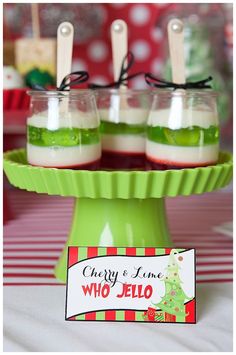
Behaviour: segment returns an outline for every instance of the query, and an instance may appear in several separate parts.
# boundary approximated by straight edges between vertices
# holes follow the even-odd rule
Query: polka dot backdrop
[[[162,68],[162,62],[160,52],[161,44],[165,36],[161,28],[157,26],[158,21],[162,12],[172,5],[168,4],[136,3],[100,3],[96,4],[40,4],[40,14],[41,32],[42,36],[56,36],[56,27],[63,21],[70,21],[74,24],[75,32],[72,70],[87,70],[90,75],[90,82],[96,82],[100,84],[108,83],[113,81],[113,72],[110,33],[110,27],[112,22],[116,19],[122,19],[126,21],[128,25],[128,44],[135,57],[135,62],[129,73],[130,74],[141,71],[153,71],[156,75],[160,75]],[[4,39],[14,39],[19,37],[30,37],[32,32],[30,13],[30,6],[23,4],[7,4],[4,19]],[[143,79],[137,78],[129,83],[129,87],[140,88],[148,87]],[[53,21],[47,21],[53,17]],[[82,87],[86,87],[85,83]]]
[[[100,10],[103,15],[103,22],[101,32],[97,38],[93,38],[90,42],[85,44],[75,45],[74,52],[73,69],[85,68],[84,62],[90,74],[90,81],[103,84],[113,81],[111,45],[110,36],[110,27],[112,22],[116,19],[122,19],[126,21],[128,25],[128,44],[129,48],[133,53],[135,57],[135,62],[129,74],[141,71],[151,71],[157,75],[161,74],[163,63],[161,59],[160,49],[161,43],[165,35],[160,28],[156,26],[160,13],[169,5],[159,6],[156,4],[119,3],[115,4],[100,4]],[[136,78],[129,82],[129,87],[141,89],[147,87],[143,78]]]

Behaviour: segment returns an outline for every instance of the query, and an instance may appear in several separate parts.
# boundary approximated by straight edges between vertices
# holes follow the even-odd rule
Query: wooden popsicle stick
[[[57,87],[59,87],[61,83],[65,76],[71,73],[72,60],[73,42],[74,33],[74,29],[73,25],[69,22],[63,22],[58,26],[57,33]]]
[[[60,85],[65,76],[71,73],[72,61],[73,42],[74,32],[74,28],[72,24],[68,22],[63,22],[58,26],[57,33],[57,87],[60,87]],[[60,104],[60,111],[66,113],[68,112],[68,108],[69,102],[68,97],[64,97]]]
[[[170,57],[171,61],[172,75],[172,80],[174,83],[181,84],[185,83],[186,79],[185,78],[185,71],[184,48],[184,26],[182,21],[178,19],[173,19],[169,21],[168,26],[168,37]]]
[[[36,3],[32,3],[31,6],[32,25],[33,38],[38,39],[40,38],[40,26],[39,15],[38,4]]]
[[[127,25],[125,21],[119,19],[112,22],[111,28],[111,39],[112,49],[113,67],[114,81],[117,81],[119,78],[121,68],[124,58],[127,54],[128,50],[128,34]],[[119,109],[128,109],[128,104],[125,95],[122,95],[122,92],[124,92],[128,89],[124,83],[120,85],[120,90],[121,94],[118,101],[118,96],[114,95],[111,97],[112,105],[119,105]]]
[[[111,26],[111,38],[112,48],[113,66],[114,80],[117,81],[119,77],[121,68],[122,62],[128,51],[128,36],[127,25],[125,21],[119,19],[114,21],[113,22]],[[125,87],[127,86],[123,85],[121,86]]]

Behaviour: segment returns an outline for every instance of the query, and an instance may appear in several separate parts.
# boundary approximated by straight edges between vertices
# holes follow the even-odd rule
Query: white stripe
[[[196,269],[198,271],[204,271],[219,270],[219,271],[222,270],[228,270],[233,269],[233,265],[210,265],[210,264],[207,266],[198,266],[197,264]]]
[[[190,242],[191,241],[185,242],[184,241],[178,242],[176,239],[176,247],[183,248],[187,246],[188,246],[188,249],[191,245],[194,248],[203,247],[203,245],[206,249],[207,250],[211,248],[212,247],[216,247],[220,249],[224,249],[226,247],[229,249],[233,249],[233,247],[232,243],[227,242],[226,244],[223,240],[221,244],[219,240],[217,243],[213,241],[212,242],[206,241],[201,241],[199,242],[195,240]]]
[[[64,243],[62,240],[61,242],[60,242],[53,244],[38,244],[40,245],[33,244],[29,244],[31,243],[20,245],[18,244],[17,246],[13,244],[5,245],[5,249],[8,249],[8,253],[10,249],[17,249],[23,251],[28,248],[35,249],[36,249],[37,252],[37,249],[53,249],[63,247]],[[42,255],[44,252],[45,251],[42,251]]]
[[[68,234],[68,230],[62,230],[64,229],[56,230],[46,230],[48,229],[42,230],[38,230],[38,229],[35,231],[36,235],[46,235],[48,238],[49,239],[54,236],[61,235],[67,236]],[[19,230],[15,232],[13,231],[9,231],[8,234],[4,233],[4,239],[7,238],[13,238],[13,236],[18,238],[22,236],[27,236],[28,233],[31,238],[33,237],[32,230],[25,230],[19,229]],[[9,233],[15,233],[12,235]],[[35,238],[35,233],[34,236]],[[46,238],[45,239],[46,241]]]
[[[196,278],[197,282],[199,280],[208,280],[225,279],[231,279],[233,278],[233,274],[231,273],[227,274],[220,274],[204,275],[197,275]]]
[[[13,251],[8,252],[4,252],[4,256],[8,257],[21,256],[21,257],[24,256],[24,255],[29,257],[29,256],[33,258],[34,256],[38,256],[42,257],[47,256],[55,256],[59,258],[60,254],[60,252],[55,252],[47,251],[41,252],[43,251],[38,252],[36,251],[34,252],[30,251],[26,251],[22,250],[21,252],[20,250],[17,252],[11,252]]]
[[[24,268],[20,267],[16,269],[17,268],[11,268],[8,267],[4,268],[4,273],[10,273],[19,274],[19,275],[23,273],[34,274],[45,274],[54,275],[53,270],[54,269],[34,269]]]
[[[27,244],[31,242],[31,241],[38,242],[42,241],[43,242],[48,241],[52,241],[57,240],[63,242],[65,242],[67,238],[63,235],[64,236],[60,236],[54,235],[55,236],[50,236],[47,238],[39,236],[35,236],[35,234],[32,239],[32,235],[27,238],[26,236],[24,237],[15,237],[9,236],[5,238],[4,237],[4,242],[13,242],[17,244],[23,242],[28,242]],[[6,245],[8,245],[7,243]]]
[[[52,284],[59,283],[61,282],[59,281],[54,278],[36,278],[38,279],[31,277],[26,277],[28,278],[22,277],[14,277],[8,278],[10,277],[4,277],[3,280],[4,283],[8,282],[9,283],[15,283],[19,284],[24,283],[48,283]],[[26,291],[27,293],[27,290]]]
[[[197,263],[200,262],[232,262],[233,264],[233,256],[224,256],[220,257],[203,257],[197,258]]]
[[[181,241],[185,242],[186,243],[193,243],[198,242],[203,243],[201,242],[212,243],[210,242],[222,243],[224,246],[224,243],[229,243],[233,244],[232,241],[232,237],[224,236],[222,234],[212,233],[207,233],[207,238],[206,236],[206,233],[204,234],[203,235],[204,231],[201,235],[195,234],[191,235],[191,238],[189,238],[189,233],[186,233],[186,235],[183,231],[182,233],[180,233],[172,235],[173,239],[175,243]]]

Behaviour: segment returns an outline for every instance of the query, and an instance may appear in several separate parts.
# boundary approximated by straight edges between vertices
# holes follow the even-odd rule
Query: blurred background
[[[170,80],[170,67],[168,58],[167,35],[166,27],[168,20],[172,17],[179,17],[185,21],[185,43],[186,75],[189,80],[201,79],[210,75],[214,76],[214,89],[218,90],[220,94],[218,102],[222,133],[222,146],[230,150],[232,146],[232,70],[233,55],[232,4],[155,4],[145,3],[71,4],[46,3],[38,5],[40,38],[50,38],[55,39],[58,25],[64,21],[69,21],[74,25],[75,31],[73,55],[73,70],[88,70],[91,82],[106,84],[112,81],[112,62],[110,36],[110,26],[113,20],[119,18],[127,21],[129,36],[129,48],[135,56],[135,62],[131,70],[131,74],[140,71],[150,71],[155,75]],[[39,77],[43,73],[28,71],[24,65],[26,56],[30,56],[30,52],[16,45],[20,39],[35,37],[32,20],[32,4],[4,3],[4,83],[4,150],[25,145],[25,122],[29,101],[23,96],[26,89],[20,89],[12,95],[15,87],[30,85],[32,78]],[[49,61],[55,60],[55,49],[52,44],[51,49],[46,47],[37,49],[39,56],[50,57]],[[138,77],[129,82],[130,87],[141,89],[147,87],[143,79]],[[48,69],[50,76],[41,78],[51,84],[55,78],[54,70],[50,65]],[[16,76],[20,73],[23,78],[20,84]],[[11,70],[17,68],[17,74]]]

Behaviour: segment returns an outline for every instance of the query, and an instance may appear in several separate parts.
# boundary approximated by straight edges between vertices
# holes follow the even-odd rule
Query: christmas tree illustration
[[[157,308],[168,314],[175,315],[179,322],[184,322],[187,314],[185,312],[185,304],[184,306],[185,301],[192,300],[185,293],[182,288],[182,282],[179,276],[179,271],[180,267],[175,255],[180,253],[176,249],[172,249],[169,257],[166,275],[161,279],[165,284],[165,294],[162,298],[160,302],[153,305]],[[181,262],[183,258],[180,254],[177,259]]]

